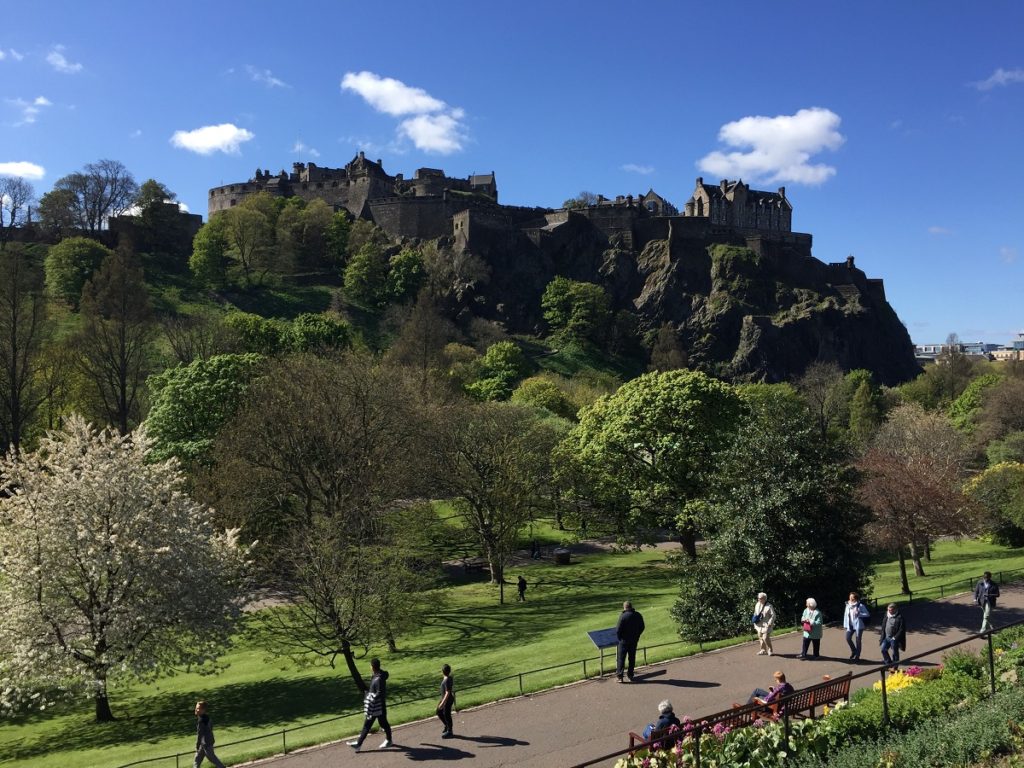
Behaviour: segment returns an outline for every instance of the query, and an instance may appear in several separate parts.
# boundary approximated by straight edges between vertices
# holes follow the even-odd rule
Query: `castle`
[[[467,245],[475,226],[510,228],[522,231],[537,244],[572,217],[584,217],[609,237],[616,235],[631,247],[656,237],[665,238],[672,229],[702,234],[729,232],[750,236],[769,237],[810,242],[810,235],[791,233],[792,207],[782,187],[775,193],[752,190],[741,181],[722,180],[719,185],[706,185],[700,176],[682,213],[655,191],[607,199],[600,195],[592,205],[559,209],[500,205],[494,173],[458,178],[447,177],[442,169],[420,168],[408,180],[401,173],[393,176],[385,171],[380,160],[372,161],[361,151],[343,168],[320,167],[313,163],[294,163],[292,172],[271,173],[259,168],[249,181],[215,187],[209,190],[208,215],[232,208],[248,196],[262,192],[278,197],[300,197],[305,200],[321,199],[336,210],[345,210],[354,217],[371,220],[393,237],[432,239],[449,235]]]

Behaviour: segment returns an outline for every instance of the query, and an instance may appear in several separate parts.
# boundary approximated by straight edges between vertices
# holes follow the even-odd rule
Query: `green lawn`
[[[536,690],[579,679],[585,674],[580,659],[596,657],[585,631],[614,625],[622,599],[631,598],[647,619],[644,645],[672,644],[648,653],[648,662],[694,653],[694,646],[679,643],[667,610],[675,599],[676,586],[660,552],[650,551],[581,555],[571,566],[553,566],[547,561],[509,568],[510,581],[522,572],[530,582],[526,603],[516,603],[514,586],[507,586],[505,606],[497,603],[497,589],[478,579],[449,589],[447,606],[430,619],[417,635],[400,639],[400,651],[390,655],[380,648],[372,649],[392,674],[388,689],[394,723],[431,716],[442,663],[452,664],[462,707],[520,693],[519,673],[567,663],[564,667],[522,675],[523,691]],[[96,766],[106,768],[190,748],[193,725],[191,710],[196,697],[210,699],[219,744],[266,734],[262,739],[237,747],[224,747],[218,752],[230,762],[281,751],[281,730],[360,710],[360,698],[342,670],[297,667],[283,658],[268,659],[252,638],[246,636],[223,659],[230,665],[220,674],[207,677],[187,672],[155,683],[114,690],[111,703],[119,722],[100,726],[91,722],[91,707],[85,702],[6,722],[0,729],[0,766],[16,763],[27,768]],[[913,589],[975,576],[987,568],[995,572],[1024,566],[1024,552],[977,542],[940,542],[935,548],[926,579],[911,578]],[[287,736],[289,748],[341,738],[357,731],[362,715],[355,714],[341,721],[310,727]],[[881,596],[899,591],[895,563],[879,563],[874,593]],[[535,532],[545,546],[561,532],[539,529]],[[587,661],[586,674],[596,674],[597,662]],[[149,766],[174,766],[174,759]]]
[[[943,590],[944,594],[968,591],[986,569],[998,577],[1000,571],[1006,572],[1024,568],[1024,549],[1007,548],[976,540],[940,541],[932,546],[932,561],[923,560],[925,576],[919,577],[914,575],[912,562],[908,559],[907,565],[910,588],[916,597],[920,592],[922,597],[939,597],[939,591],[932,588],[962,582],[952,590]],[[898,563],[895,559],[876,563],[876,572],[872,587],[872,597],[898,596],[901,592]]]

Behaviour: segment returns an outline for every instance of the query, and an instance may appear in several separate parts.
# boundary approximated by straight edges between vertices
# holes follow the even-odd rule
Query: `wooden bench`
[[[691,732],[698,729],[704,734],[712,732],[717,725],[732,730],[749,726],[759,721],[784,719],[787,726],[790,718],[814,718],[818,708],[848,700],[852,674],[848,672],[836,679],[823,675],[823,682],[800,690],[767,705],[759,703],[745,704],[733,704],[731,708],[699,719],[672,733],[666,729],[654,730],[648,740],[633,731],[628,734],[630,754],[641,749],[668,749]]]

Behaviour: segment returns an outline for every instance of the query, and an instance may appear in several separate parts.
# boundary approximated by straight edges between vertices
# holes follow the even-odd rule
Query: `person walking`
[[[759,592],[753,608],[752,620],[759,643],[759,649],[756,655],[765,655],[769,656],[773,655],[773,650],[770,636],[775,622],[774,608],[767,602],[767,595],[763,592]]]
[[[974,594],[976,602],[983,608],[983,615],[981,628],[978,633],[983,633],[987,631],[991,631],[993,627],[990,620],[992,608],[996,607],[997,599],[1000,595],[999,585],[992,581],[991,572],[985,571],[982,579],[976,586]]]
[[[821,613],[817,608],[817,604],[815,598],[807,598],[801,618],[801,626],[803,631],[802,648],[801,652],[796,658],[801,659],[808,659],[808,649],[813,646],[813,658],[819,658],[821,640],[823,628],[823,618]]]
[[[207,709],[207,703],[204,699],[196,702],[194,710],[197,724],[197,731],[196,750],[194,759],[193,768],[199,768],[205,758],[217,768],[225,768],[221,760],[215,755],[214,748],[215,741],[210,718]]]
[[[444,664],[442,668],[442,680],[440,688],[441,698],[437,707],[437,716],[442,722],[444,726],[441,736],[443,738],[449,738],[453,737],[453,723],[452,712],[455,702],[455,697],[453,687],[453,681],[450,665]]]
[[[882,622],[880,630],[880,651],[884,664],[888,665],[893,671],[897,670],[901,651],[906,651],[906,636],[905,621],[896,604],[888,604],[886,615]]]
[[[624,673],[631,682],[634,678],[634,673],[636,652],[639,639],[645,629],[644,621],[641,613],[633,608],[631,602],[627,600],[623,604],[623,610],[618,620],[616,629],[617,645],[617,660],[616,673],[619,683],[624,682]]]
[[[527,582],[521,574],[518,578],[517,590],[518,589],[517,601],[525,601],[525,595],[527,588]]]
[[[384,749],[392,746],[392,734],[390,725],[387,719],[386,704],[386,682],[390,673],[381,669],[379,658],[372,658],[371,663],[372,676],[368,690],[364,698],[364,723],[360,734],[357,739],[351,740],[345,743],[358,751],[367,736],[374,721],[376,718],[386,737],[377,748]]]
[[[844,607],[843,625],[846,641],[851,651],[850,660],[859,660],[862,648],[862,634],[866,626],[866,622],[870,616],[870,610],[860,601],[857,592],[851,592],[847,602]]]

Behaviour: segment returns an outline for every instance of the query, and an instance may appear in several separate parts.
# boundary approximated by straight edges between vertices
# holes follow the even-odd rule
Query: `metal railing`
[[[877,610],[880,604],[884,605],[890,602],[905,602],[909,604],[913,603],[914,599],[935,599],[926,595],[937,594],[940,599],[946,596],[972,590],[982,577],[982,573],[976,576],[957,580],[957,581],[925,588],[907,593],[901,593],[870,598],[869,602]],[[1018,579],[1024,574],[1024,568],[993,572],[993,580],[1000,584],[1004,583],[1009,580]]]
[[[675,742],[691,738],[694,742],[694,768],[700,768],[701,763],[700,750],[700,739],[708,733],[703,720],[714,721],[723,715],[732,713],[734,709],[715,713],[699,718],[689,725],[689,730],[676,736],[663,736],[573,765],[571,768],[587,768],[649,748],[656,744],[672,746]],[[996,693],[995,658],[992,637],[1006,630],[1024,625],[1024,619],[985,632],[973,634],[950,643],[929,649],[913,656],[900,659],[899,664],[904,665],[961,645],[978,640],[985,640],[987,645],[988,673],[991,696]],[[882,665],[850,676],[851,681],[875,675],[880,676],[882,702],[881,727],[887,729],[890,723],[887,687],[887,675],[891,673],[891,665]],[[788,738],[789,724],[789,714],[783,709],[785,702],[799,695],[798,692],[778,700]]]
[[[498,686],[515,680],[518,685],[518,696],[543,688],[531,688],[523,682],[527,676],[573,667],[581,667],[582,677],[573,680],[586,679],[603,675],[604,654],[520,672],[474,684],[458,686],[460,693],[490,686]],[[281,753],[287,754],[289,750],[288,735],[300,731],[363,715],[361,708],[340,715],[265,733],[260,735],[217,744],[218,751],[261,740],[280,738]],[[870,599],[876,609],[880,601],[894,602],[898,601],[913,602],[914,596],[937,591],[940,597],[957,593],[957,589],[966,584],[969,591],[981,577],[980,573],[978,577],[922,589],[915,593],[884,596]],[[690,646],[694,650],[677,657],[669,657],[660,660],[668,660],[703,652],[708,648],[717,648],[744,642],[717,641],[711,642],[678,640],[670,642],[638,647],[637,652],[642,658],[642,665],[648,665],[648,651],[674,646]],[[138,760],[117,766],[117,768],[130,768],[162,762],[169,764],[173,759],[175,768],[182,766],[181,758],[191,758],[195,755],[192,750]],[[392,707],[416,704],[433,700],[435,694],[431,693],[412,698],[390,701]],[[1008,576],[1024,574],[1024,568],[993,573],[993,579],[1002,584]],[[860,677],[874,672],[867,672],[855,677]]]

